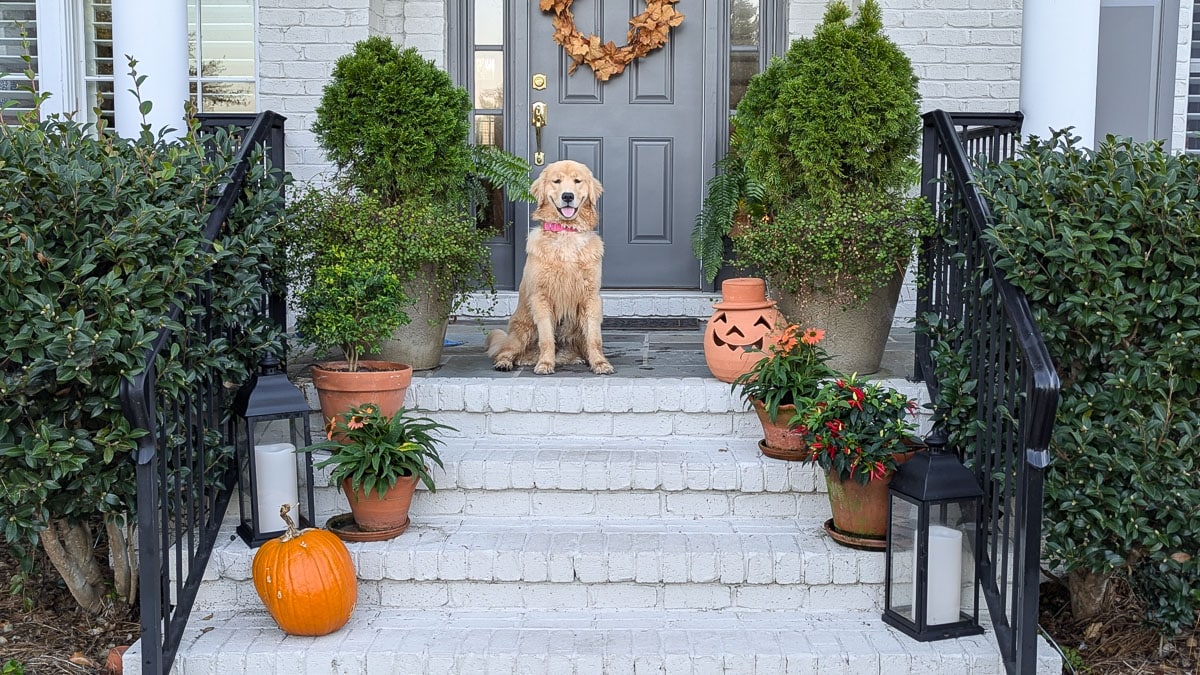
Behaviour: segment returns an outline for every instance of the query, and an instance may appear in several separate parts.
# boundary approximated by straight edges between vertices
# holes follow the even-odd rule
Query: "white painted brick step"
[[[449,438],[441,453],[446,469],[434,469],[438,488],[434,494],[421,489],[413,503],[414,517],[433,515],[672,517],[730,516],[826,518],[829,514],[823,475],[813,464],[764,458],[753,440],[742,438],[617,438],[595,439],[544,437],[504,439]],[[348,509],[344,496],[321,475],[316,478],[318,523]]]
[[[186,630],[173,671],[179,675],[335,673],[341,675],[524,673],[532,675],[636,675],[644,673],[679,675],[730,673],[750,675],[993,675],[1004,672],[993,634],[929,643],[916,643],[882,623],[877,612],[851,612],[817,615],[796,611],[655,611],[633,610],[569,611],[459,611],[375,609],[359,607],[348,625],[332,635],[316,638],[286,637],[263,611],[223,612],[195,616]],[[1038,674],[1058,673],[1061,667],[1048,646],[1040,640]],[[140,642],[126,654],[125,664],[137,665]]]
[[[814,611],[878,608],[884,572],[882,553],[852,550],[833,543],[822,531],[820,521],[770,518],[677,519],[497,518],[425,518],[391,541],[349,544],[360,582],[360,603],[369,606],[540,607],[650,607],[712,609],[733,607],[772,608],[780,604]],[[250,580],[253,552],[237,539],[220,544],[213,552],[198,607],[257,607]]]
[[[457,429],[451,436],[479,439],[537,435],[591,438],[618,437],[657,438],[674,437],[725,437],[762,439],[762,426],[729,385],[710,378],[686,378],[566,377],[442,377],[435,374],[415,377],[406,395],[405,404]],[[898,377],[881,380],[924,405],[929,399],[923,383],[914,383]],[[301,384],[312,409],[319,409],[318,399],[310,381]],[[927,425],[928,413],[922,407],[918,418]]]

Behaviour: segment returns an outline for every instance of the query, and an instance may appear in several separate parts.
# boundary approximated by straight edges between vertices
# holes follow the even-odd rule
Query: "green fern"
[[[524,159],[492,146],[476,145],[471,148],[471,158],[474,166],[473,175],[475,184],[472,188],[483,187],[479,180],[485,181],[493,187],[503,189],[509,198],[517,201],[534,202],[534,198],[530,191],[531,180],[530,175],[531,167]]]
[[[692,237],[693,253],[700,262],[704,281],[712,283],[724,259],[725,240],[730,234],[737,216],[744,214],[760,218],[764,211],[763,206],[765,191],[762,185],[746,174],[743,163],[734,155],[730,155],[716,162],[717,173],[706,183],[706,195],[700,213],[696,216]]]

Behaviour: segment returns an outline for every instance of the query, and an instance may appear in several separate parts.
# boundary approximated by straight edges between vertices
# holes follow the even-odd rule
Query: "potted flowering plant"
[[[750,370],[734,379],[733,388],[741,387],[740,396],[752,404],[764,428],[764,438],[759,445],[765,455],[776,459],[807,460],[804,439],[793,431],[791,422],[798,414],[797,407],[806,404],[818,394],[822,380],[836,375],[825,363],[829,358],[820,345],[826,331],[815,328],[803,328],[792,323],[769,337],[765,351],[767,356],[758,361]]]
[[[330,477],[330,484],[340,484],[348,498],[355,523],[360,531],[383,533],[385,538],[398,535],[408,525],[408,513],[418,479],[431,491],[436,490],[429,463],[444,466],[436,446],[444,442],[434,436],[435,432],[454,429],[404,409],[391,416],[384,414],[376,404],[354,406],[326,424],[327,440],[307,447],[305,451],[330,450],[333,454],[316,464],[315,468],[333,467]]]
[[[816,394],[790,421],[794,429],[807,443],[807,458],[825,469],[833,518],[828,531],[836,540],[868,548],[882,547],[886,530],[888,485],[898,464],[908,459],[921,444],[914,439],[916,402],[894,389],[875,383],[864,383],[854,375],[822,383]]]

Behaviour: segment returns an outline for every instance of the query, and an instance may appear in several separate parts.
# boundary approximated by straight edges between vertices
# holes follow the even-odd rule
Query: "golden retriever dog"
[[[600,293],[603,242],[595,230],[598,224],[597,201],[602,192],[601,184],[584,164],[567,160],[548,164],[531,186],[537,205],[531,218],[544,224],[530,231],[526,247],[527,258],[519,287],[517,307],[508,322],[507,331],[494,330],[487,336],[486,347],[496,370],[507,371],[516,366],[533,366],[536,374],[552,374],[557,366],[586,361],[595,374],[610,374],[615,371],[603,353],[601,334],[602,310]]]

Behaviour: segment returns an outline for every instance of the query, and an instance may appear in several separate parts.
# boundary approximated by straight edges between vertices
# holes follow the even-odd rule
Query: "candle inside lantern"
[[[939,525],[931,525],[929,529],[928,586],[926,599],[927,625],[936,625],[954,623],[960,620],[962,565],[962,533],[956,529]]]
[[[286,529],[286,525],[278,513],[282,504],[296,505],[298,501],[298,477],[294,444],[289,443],[254,445],[256,503],[259,517],[259,526],[262,532],[269,532]]]

